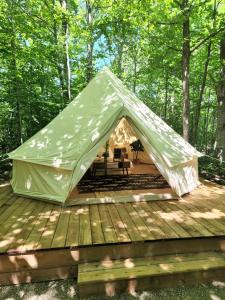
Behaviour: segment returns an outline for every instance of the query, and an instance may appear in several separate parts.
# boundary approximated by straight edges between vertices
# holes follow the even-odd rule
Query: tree
[[[189,129],[190,131],[189,124],[190,107],[189,88],[189,78],[190,56],[190,35],[189,14],[190,16],[189,0],[182,0],[181,7],[181,8],[183,12],[183,26],[182,24],[183,31],[183,35],[182,56],[182,76],[183,80],[182,84],[183,94],[183,136],[185,140],[189,141]]]
[[[217,142],[216,146],[218,158],[222,161],[222,160],[225,161],[225,33],[221,36],[220,45],[220,77],[217,86],[216,91],[218,104],[217,113]]]

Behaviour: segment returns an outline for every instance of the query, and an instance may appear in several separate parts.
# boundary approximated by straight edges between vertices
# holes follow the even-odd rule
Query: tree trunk
[[[165,80],[165,95],[164,110],[164,118],[165,122],[167,118],[167,114],[168,98],[168,79],[169,79],[168,75],[168,71],[166,69]]]
[[[12,109],[12,144],[16,147],[22,144],[23,140],[22,139],[22,126],[21,105],[20,101],[21,97],[21,80],[19,74],[17,60],[17,52],[16,35],[16,31],[15,20],[13,14],[10,14],[11,28],[10,27],[11,34],[11,38],[10,42],[11,48],[11,56],[10,69],[12,75],[11,76],[10,93],[10,97]],[[13,12],[13,5],[14,5],[13,1],[9,1],[9,12]]]
[[[59,80],[61,91],[61,109],[62,107],[63,109],[65,100],[64,97],[65,86],[64,81],[64,74],[62,66],[60,59],[60,53],[59,55],[60,50],[59,49],[58,32],[57,24],[55,19],[54,17],[53,30],[54,34],[53,35],[54,43],[56,47],[56,51],[55,56],[56,56],[55,60],[56,62],[56,66],[58,73]],[[54,9],[56,5],[56,4],[55,0],[52,1]]]
[[[134,68],[133,83],[133,91],[135,94],[136,90],[136,86],[137,74],[137,57],[136,53],[135,53],[133,61],[134,63]]]
[[[210,41],[207,48],[207,55],[204,66],[204,71],[203,75],[202,82],[200,89],[199,97],[197,101],[196,108],[195,118],[193,135],[193,139],[192,142],[194,146],[197,142],[198,134],[198,128],[200,116],[202,102],[205,88],[206,84],[207,75],[208,71],[208,67],[210,58],[211,50],[211,41]]]
[[[208,130],[209,120],[210,108],[210,104],[208,100],[208,104],[206,118],[206,123],[204,137],[205,135],[205,152],[208,153]],[[209,94],[209,98],[210,100],[210,96]]]
[[[182,83],[183,91],[183,136],[186,141],[189,141],[189,121],[190,109],[189,88],[189,76],[190,54],[190,36],[189,19],[188,0],[183,0],[182,4],[183,16],[183,39],[182,60],[182,69],[183,85]]]
[[[117,67],[118,70],[117,73],[118,78],[122,79],[123,67],[122,68],[123,54],[124,42],[122,41],[123,42],[119,42],[118,51]]]
[[[64,108],[66,104],[70,102],[71,100],[71,76],[69,56],[69,26],[66,17],[65,13],[68,7],[67,6],[67,0],[60,0],[60,4],[64,11],[62,17],[62,23],[61,28],[58,28],[57,25],[55,18],[54,19],[53,27],[54,37],[54,43],[56,46],[56,66],[57,68],[60,85],[61,91],[61,108]],[[56,1],[54,0],[52,1],[54,9],[56,6]],[[63,41],[63,44],[60,42]]]
[[[200,92],[196,107],[195,121],[194,125],[193,142],[194,146],[197,142],[198,136],[198,128],[201,110],[201,107],[206,84],[208,69],[209,62],[210,60],[212,44],[212,41],[210,40],[207,47],[207,53],[205,62],[204,66],[204,70],[203,75],[202,82],[200,90]],[[213,22],[213,29],[215,26],[217,11],[217,2],[218,1],[214,0],[214,5],[212,18]]]
[[[60,4],[63,9],[62,21],[62,25],[63,45],[63,69],[65,84],[64,82],[64,87],[63,96],[65,100],[67,103],[71,101],[71,72],[70,68],[69,51],[69,25],[66,16],[66,12],[68,9],[68,0],[60,0]]]
[[[217,155],[219,159],[225,161],[225,34],[221,37],[220,48],[220,79],[218,83],[216,91],[217,95],[217,100],[218,104],[217,109],[217,138],[216,145]]]
[[[93,34],[93,17],[92,6],[89,0],[86,0],[86,20],[88,28],[89,34],[87,46],[87,55],[86,74],[86,79],[87,83],[92,79],[93,75],[93,49],[94,45]]]

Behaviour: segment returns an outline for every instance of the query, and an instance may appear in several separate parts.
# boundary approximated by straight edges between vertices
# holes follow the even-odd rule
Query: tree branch
[[[49,25],[44,19],[37,15],[29,12],[25,10],[22,6],[16,3],[16,5],[20,8],[22,12],[26,14],[28,16],[35,21],[39,20],[41,22],[40,24],[44,23],[45,24],[46,24],[49,31],[54,34],[53,30],[50,27],[49,29]]]
[[[225,27],[223,27],[218,30],[212,33],[207,37],[200,42],[195,46],[192,48],[190,52],[192,53],[200,47],[206,42],[218,34],[224,30],[225,30]]]
[[[152,22],[153,24],[162,25],[178,25],[181,23],[177,22]]]
[[[182,50],[183,49],[179,49],[177,48],[172,46],[168,46],[168,49],[175,50],[173,51],[180,52],[181,54]]]

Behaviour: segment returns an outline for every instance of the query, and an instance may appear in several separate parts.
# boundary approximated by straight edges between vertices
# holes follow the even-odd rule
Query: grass
[[[0,288],[0,299],[3,300],[52,300],[63,300],[78,299],[76,287],[75,280],[62,280],[60,281],[53,281],[41,283],[28,284],[24,284],[13,286],[6,286]],[[202,284],[197,286],[191,287],[182,287],[166,289],[160,289],[149,291],[145,291],[133,296],[127,295],[123,295],[111,298],[113,300],[132,300],[136,299],[145,300],[221,300],[225,299],[225,283],[218,281],[214,281],[210,284]],[[97,300],[110,299],[105,297],[92,297],[91,300]]]

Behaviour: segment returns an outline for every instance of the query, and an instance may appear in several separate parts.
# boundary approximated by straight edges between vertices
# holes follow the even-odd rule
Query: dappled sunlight
[[[190,191],[197,187],[198,183],[197,158],[201,154],[196,150],[172,129],[131,92],[126,89],[118,78],[107,68],[100,72],[74,100],[54,119],[45,127],[9,155],[14,161],[12,186],[15,192],[19,190],[20,194],[64,202],[90,166],[97,154],[99,149],[109,138],[113,132],[111,141],[115,145],[120,145],[122,140],[128,145],[138,136],[145,147],[145,154],[149,157],[177,195],[181,195]],[[138,202],[144,200],[144,195],[134,196],[134,201]],[[21,179],[16,173],[17,169],[23,169],[23,176]]]
[[[171,264],[165,264],[161,263],[160,265],[159,263],[159,266],[162,270],[170,272],[174,269],[174,266]]]
[[[213,286],[222,288],[225,287],[225,282],[219,281],[215,281],[215,279],[212,283]]]
[[[167,212],[157,211],[157,212],[162,219],[167,220],[169,221],[174,220],[179,223],[184,221],[184,213],[180,211],[176,211],[174,215],[174,212]]]
[[[127,228],[127,224],[126,224],[121,221],[116,221],[117,226],[122,229],[123,229]],[[123,235],[122,234],[122,236],[123,236]]]
[[[106,268],[111,268],[113,265],[113,261],[111,259],[107,259],[103,261],[102,261],[101,265]]]
[[[219,219],[224,216],[224,213],[222,212],[220,212],[219,216],[217,212],[210,211],[207,211],[203,212],[190,212],[191,217],[198,219],[199,218],[205,219],[209,219],[213,220],[215,219]]]
[[[124,262],[124,267],[125,267],[130,269],[134,267],[135,265],[132,259],[128,258],[130,259],[125,259]]]

